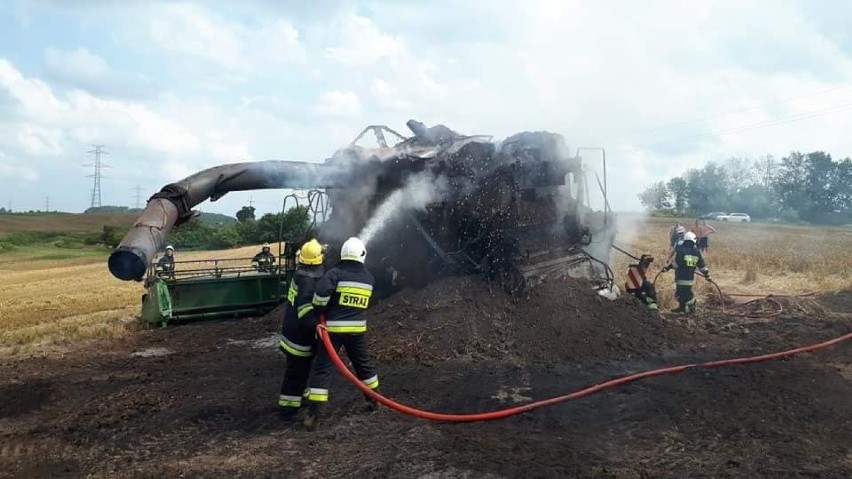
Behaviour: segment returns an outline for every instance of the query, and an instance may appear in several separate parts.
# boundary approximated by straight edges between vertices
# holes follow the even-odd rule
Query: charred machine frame
[[[398,191],[404,195],[415,180],[432,186],[427,203],[397,209],[368,244],[368,265],[376,276],[383,295],[404,287],[422,285],[442,275],[480,273],[498,281],[512,294],[521,295],[549,276],[564,275],[611,281],[605,265],[607,257],[590,258],[590,248],[607,256],[615,233],[613,215],[606,200],[606,187],[598,181],[603,200],[602,212],[591,209],[587,172],[579,153],[570,154],[561,135],[548,132],[523,132],[496,143],[488,136],[464,136],[442,125],[429,128],[411,119],[407,124],[413,135],[408,138],[385,126],[370,125],[352,143],[321,163],[269,161],[225,165],[207,169],[163,188],[152,196],[124,239],[109,258],[108,266],[115,278],[141,281],[156,252],[164,245],[171,229],[192,217],[192,208],[207,199],[214,201],[231,191],[277,188],[302,190],[322,189],[328,194],[327,221],[318,223],[304,238],[293,238],[297,243],[312,235],[329,245],[329,260],[346,238],[358,235],[385,201]],[[368,131],[375,135],[377,146],[371,149],[356,144]],[[390,146],[388,136],[399,140]]]

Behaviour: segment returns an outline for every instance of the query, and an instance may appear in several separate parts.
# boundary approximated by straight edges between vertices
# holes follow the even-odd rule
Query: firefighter
[[[646,273],[654,259],[652,256],[643,254],[637,263],[629,265],[628,269],[627,280],[625,284],[625,290],[648,306],[649,309],[654,310],[658,309],[656,298],[656,291],[654,286],[646,277]]]
[[[262,246],[262,251],[255,255],[252,260],[252,264],[253,268],[261,272],[273,272],[274,270],[275,256],[271,252],[269,243],[264,243]]]
[[[675,268],[676,297],[680,306],[672,312],[681,313],[691,313],[695,311],[697,302],[693,292],[693,287],[695,270],[697,267],[707,280],[711,280],[710,274],[703,257],[696,244],[696,235],[690,231],[684,234],[683,241],[676,247],[674,260],[664,268],[664,272]]]
[[[297,254],[297,266],[290,282],[279,344],[279,349],[288,357],[278,403],[284,417],[294,417],[301,407],[303,395],[310,372],[315,350],[316,341],[315,330],[317,319],[312,302],[316,283],[324,274],[323,262],[324,258],[322,247],[316,239],[312,239],[303,245]]]
[[[156,274],[160,279],[169,280],[174,280],[175,276],[174,271],[175,271],[174,248],[172,245],[166,245],[164,256],[159,259],[156,266]]]
[[[356,375],[365,385],[374,390],[379,387],[379,379],[370,358],[366,337],[367,327],[365,313],[369,306],[374,283],[374,278],[364,265],[366,254],[365,246],[361,240],[353,237],[348,239],[341,248],[340,262],[328,271],[324,275],[317,285],[312,303],[319,314],[325,314],[327,330],[336,350],[344,349],[355,370]],[[333,365],[324,347],[319,346],[309,385],[307,397],[309,405],[304,424],[308,430],[314,430],[318,427],[322,411],[328,400]],[[365,395],[369,409],[376,410],[377,404]]]

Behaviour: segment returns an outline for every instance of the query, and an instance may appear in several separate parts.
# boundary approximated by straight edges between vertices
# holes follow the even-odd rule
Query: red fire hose
[[[606,389],[650,377],[680,373],[689,369],[722,367],[720,366],[752,363],[776,359],[827,348],[852,338],[852,332],[824,342],[785,351],[764,355],[681,365],[647,371],[619,377],[569,394],[533,402],[518,406],[484,413],[458,414],[440,413],[425,411],[401,404],[372,390],[360,381],[347,367],[339,356],[332,343],[325,326],[325,318],[321,316],[321,324],[317,326],[317,331],[324,346],[332,361],[343,376],[369,397],[394,410],[415,417],[437,421],[452,422],[472,422],[502,419],[543,407],[591,395]]]
[[[733,297],[739,297],[754,298],[746,302],[730,306],[726,306],[725,301],[725,296],[718,284],[714,281],[705,277],[704,274],[698,273],[696,274],[704,278],[715,287],[719,296],[720,308],[712,308],[720,311],[726,315],[735,317],[752,318],[774,318],[780,316],[784,311],[784,307],[776,298],[798,298],[814,296],[817,292],[790,295],[782,294],[742,294],[730,293],[726,296]],[[768,302],[772,307],[772,309],[760,311],[740,311],[745,307],[756,304],[761,302]],[[666,270],[660,270],[653,280],[653,284],[656,285],[657,279]]]

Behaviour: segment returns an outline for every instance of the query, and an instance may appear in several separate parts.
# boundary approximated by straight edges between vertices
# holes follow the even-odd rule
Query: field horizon
[[[105,265],[110,249],[96,246],[62,247],[49,243],[21,246],[0,253],[0,354],[41,353],[62,344],[91,339],[124,337],[139,327],[134,319],[139,313],[140,298],[144,291],[140,283],[120,281],[111,276]],[[809,292],[836,292],[852,287],[852,257],[846,253],[852,248],[852,230],[834,227],[827,228],[759,223],[741,224],[721,224],[713,222],[719,232],[712,236],[707,261],[713,276],[726,293],[779,294],[797,294]],[[657,258],[648,274],[652,280],[663,266],[668,250],[668,229],[674,220],[686,223],[686,219],[660,218],[638,215],[622,222],[616,244],[636,254],[650,254]],[[69,233],[101,228],[107,223],[129,225],[133,215],[119,214],[78,214],[22,218],[12,215],[0,215],[0,233],[7,232],[10,217],[21,220],[12,226],[20,231],[33,231],[34,227],[63,229]],[[231,249],[202,251],[178,251],[179,259],[239,258],[252,256],[257,251],[257,245]],[[673,306],[673,280],[670,274],[660,275],[657,284],[659,303],[666,310]],[[611,263],[618,287],[623,289],[627,267],[633,260],[618,252],[612,250]],[[700,298],[709,298],[716,291],[703,280],[698,280],[696,290]]]

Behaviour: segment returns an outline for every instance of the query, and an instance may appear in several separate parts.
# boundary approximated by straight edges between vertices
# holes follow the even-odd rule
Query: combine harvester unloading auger
[[[464,136],[441,125],[428,128],[413,119],[407,123],[414,136],[406,137],[384,126],[369,126],[357,139],[372,130],[379,146],[365,149],[354,142],[322,163],[271,161],[223,165],[205,170],[165,187],[150,198],[146,207],[108,261],[111,274],[122,280],[141,280],[157,251],[164,246],[170,230],[193,217],[192,208],[207,199],[214,201],[229,192],[262,189],[324,189],[329,198],[330,216],[311,233],[330,246],[331,253],[348,237],[361,233],[386,200],[401,196],[414,184],[431,186],[421,204],[400,208],[370,241],[369,267],[376,276],[379,294],[388,294],[404,286],[422,286],[437,277],[450,274],[482,274],[500,282],[511,294],[521,295],[549,275],[564,275],[606,281],[611,279],[605,267],[606,257],[592,261],[586,249],[607,255],[615,232],[613,214],[608,210],[605,187],[601,186],[603,211],[592,210],[588,185],[587,171],[579,155],[571,155],[561,135],[545,132],[523,132],[496,143],[486,136]],[[391,147],[386,136],[396,136],[400,141]]]

